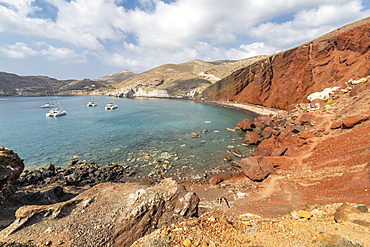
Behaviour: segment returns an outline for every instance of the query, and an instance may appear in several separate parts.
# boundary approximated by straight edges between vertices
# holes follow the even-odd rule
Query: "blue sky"
[[[124,69],[139,73],[163,64],[187,62],[196,59],[211,61],[223,59],[230,60],[243,59],[257,55],[270,54],[291,48],[352,22],[370,16],[370,0],[240,0],[81,0],[0,0],[0,71],[22,75],[43,75],[59,79],[69,79],[98,78]]]

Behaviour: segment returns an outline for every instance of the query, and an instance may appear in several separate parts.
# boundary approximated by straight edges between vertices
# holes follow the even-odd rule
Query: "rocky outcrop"
[[[269,160],[262,156],[257,156],[259,157],[253,157],[242,159],[239,164],[244,174],[249,178],[254,181],[261,181],[265,179],[270,174],[275,173],[275,170],[272,164]]]
[[[197,216],[199,199],[195,193],[186,191],[185,187],[178,185],[173,179],[164,179],[154,186],[150,186],[137,183],[118,184],[114,183],[106,183],[100,184],[80,194],[71,200],[50,205],[35,205],[23,206],[15,212],[16,220],[0,233],[0,241],[13,242],[26,242],[32,239],[34,243],[44,243],[48,242],[52,245],[64,244],[66,246],[129,246],[137,239],[158,228],[176,223],[193,216]]]
[[[370,114],[359,114],[361,115],[357,115],[348,117],[341,121],[336,122],[331,125],[331,129],[344,128],[351,128],[358,124],[367,120],[370,119]]]
[[[53,164],[44,164],[42,168],[31,170],[25,170],[20,176],[18,181],[20,186],[25,187],[25,186],[34,185],[43,186],[55,183],[59,183],[66,186],[70,185],[89,186],[93,186],[100,183],[107,182],[124,182],[125,177],[130,177],[136,173],[136,169],[126,164],[112,163],[105,165],[101,165],[93,163],[88,164],[82,163],[80,164],[78,160],[74,160],[70,164],[75,166],[68,168],[55,167]]]
[[[5,149],[4,147],[0,147],[0,204],[4,202],[7,197],[11,195],[16,191],[17,181],[24,168],[23,160],[19,158],[17,154],[11,150]]]
[[[226,100],[249,103],[282,109],[286,109],[293,104],[307,102],[307,96],[312,93],[321,91],[326,88],[339,87],[343,87],[347,81],[356,80],[366,77],[370,74],[370,67],[367,65],[370,58],[370,17],[369,17],[346,26],[312,41],[281,53],[275,54],[267,58],[254,63],[233,73],[205,90],[201,97],[211,100]]]

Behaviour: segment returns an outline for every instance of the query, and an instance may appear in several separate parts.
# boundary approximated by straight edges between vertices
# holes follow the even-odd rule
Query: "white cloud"
[[[29,47],[28,45],[22,42],[17,42],[17,43],[10,45],[6,45],[2,47],[0,47],[0,52],[3,56],[11,58],[24,58],[29,56],[33,56],[37,55],[38,52]]]
[[[22,42],[16,42],[16,43],[9,45],[0,46],[0,54],[5,57],[14,58],[25,58],[33,56],[43,56],[51,61],[61,61],[77,63],[81,63],[86,62],[87,51],[80,54],[76,53],[74,50],[66,48],[57,48],[44,42],[38,42],[34,44],[30,45]]]
[[[37,18],[32,14],[43,10],[35,0],[0,0],[0,36],[10,33],[26,38],[9,41],[5,41],[0,37],[0,52],[6,56],[22,58],[36,54],[52,61],[77,62],[94,62],[89,58],[100,61],[103,65],[132,70],[139,72],[161,64],[185,62],[194,59],[212,60],[225,59],[240,59],[262,54],[269,54],[295,46],[355,20],[370,15],[369,10],[363,11],[360,0],[313,0],[309,1],[295,0],[179,0],[166,3],[161,0],[138,0],[138,8],[126,9],[118,4],[129,0],[43,0],[57,8],[57,15],[52,18]],[[13,49],[17,41],[22,49]],[[35,42],[48,42],[38,47]],[[278,21],[282,17],[284,21]]]
[[[50,45],[45,49],[41,50],[40,53],[43,56],[47,57],[48,60],[56,61],[57,60],[75,62],[81,63],[82,62],[86,62],[85,56],[87,52],[85,52],[82,54],[77,54],[74,50],[66,48],[57,48]]]
[[[250,34],[256,39],[261,40],[265,40],[268,44],[272,44],[281,49],[286,49],[290,47],[315,38],[333,30],[355,19],[360,19],[366,17],[365,14],[360,12],[362,7],[359,1],[352,1],[345,4],[324,5],[317,8],[305,9],[296,13],[292,21],[281,23],[273,23],[271,22],[263,23],[250,30]]]

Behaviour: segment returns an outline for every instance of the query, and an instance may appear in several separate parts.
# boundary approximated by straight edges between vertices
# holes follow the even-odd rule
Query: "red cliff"
[[[248,103],[261,105],[274,108],[285,109],[292,104],[294,104],[307,101],[307,96],[314,92],[320,91],[328,87],[340,86],[352,78],[355,80],[361,78],[368,76],[370,73],[370,17],[361,20],[338,29],[310,42],[283,52],[275,54],[265,59],[260,60],[231,74],[227,77],[206,89],[203,93],[202,98],[213,100],[230,100],[242,103]]]

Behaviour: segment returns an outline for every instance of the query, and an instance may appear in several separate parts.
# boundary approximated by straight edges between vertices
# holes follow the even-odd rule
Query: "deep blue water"
[[[73,156],[78,156],[77,160],[84,160],[101,164],[107,164],[111,162],[125,162],[147,173],[164,165],[171,168],[171,172],[180,176],[195,176],[206,171],[217,171],[228,167],[223,158],[230,146],[238,146],[241,151],[246,154],[250,152],[246,147],[240,146],[241,140],[241,133],[227,130],[243,119],[251,117],[242,112],[215,106],[188,101],[161,99],[138,99],[116,98],[104,96],[95,97],[98,107],[86,107],[87,102],[92,99],[88,95],[78,97],[59,97],[62,109],[67,111],[67,115],[55,118],[46,117],[45,114],[51,109],[39,107],[46,99],[42,97],[10,97],[5,101],[0,101],[0,145],[15,151],[24,161],[26,168],[37,168],[47,163],[51,163],[57,166],[66,166]],[[117,110],[105,111],[104,106],[113,100],[118,106]],[[188,136],[192,131],[200,134],[201,138],[192,138]],[[208,129],[210,133],[202,134],[203,129]]]

